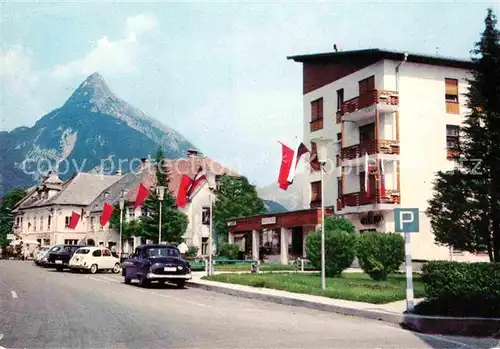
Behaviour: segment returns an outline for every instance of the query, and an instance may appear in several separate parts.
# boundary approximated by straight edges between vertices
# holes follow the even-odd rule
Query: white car
[[[91,274],[95,274],[100,270],[109,270],[115,273],[120,273],[121,267],[119,258],[113,256],[110,250],[101,246],[93,247],[95,246],[86,246],[78,249],[70,259],[69,266],[72,271],[83,270],[90,272]]]
[[[34,255],[34,260],[35,264],[40,265],[40,261],[43,260],[41,259],[47,255],[50,249],[50,247],[42,247],[41,249],[37,251]]]

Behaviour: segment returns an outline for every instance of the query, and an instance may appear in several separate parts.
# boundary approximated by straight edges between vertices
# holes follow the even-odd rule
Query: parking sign
[[[418,208],[395,208],[394,212],[395,232],[402,233],[415,233],[419,232],[419,212]]]

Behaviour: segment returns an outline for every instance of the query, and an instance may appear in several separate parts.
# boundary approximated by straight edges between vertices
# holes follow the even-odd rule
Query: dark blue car
[[[191,279],[191,269],[190,265],[186,260],[182,259],[181,253],[177,247],[168,245],[152,244],[146,244],[136,248],[134,254],[127,259],[122,264],[122,273],[125,284],[130,284],[132,280],[137,279],[140,285],[144,287],[148,286],[152,282],[156,282],[163,283],[167,282],[175,284],[180,288],[184,287],[186,281]]]

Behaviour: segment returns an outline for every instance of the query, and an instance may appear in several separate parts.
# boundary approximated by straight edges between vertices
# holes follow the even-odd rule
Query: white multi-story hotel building
[[[420,231],[412,236],[413,259],[430,259],[478,260],[487,258],[457,251],[435,244],[430,222],[425,213],[431,194],[436,171],[451,169],[456,165],[450,160],[450,149],[459,139],[458,130],[467,112],[464,95],[467,91],[466,78],[473,64],[469,61],[440,57],[434,57],[374,49],[362,50],[293,56],[288,58],[303,64],[303,114],[304,120],[303,139],[307,141],[319,137],[332,139],[329,155],[333,160],[328,164],[323,199],[320,189],[320,173],[316,167],[311,167],[309,184],[304,196],[306,207],[318,207],[324,199],[325,206],[333,207],[336,214],[340,214],[351,220],[359,231],[395,231],[393,208],[419,208]],[[368,185],[365,189],[365,158],[367,154],[373,166],[384,169],[385,195],[381,195],[381,178],[374,174],[368,174]],[[310,143],[314,153],[315,144]]]

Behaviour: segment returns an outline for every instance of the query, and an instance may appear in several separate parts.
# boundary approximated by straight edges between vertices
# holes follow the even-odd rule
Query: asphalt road
[[[155,286],[146,290],[134,285],[124,285],[120,276],[106,273],[94,275],[63,273],[37,267],[30,262],[0,260],[0,347],[9,348],[350,348],[413,348],[492,348],[498,346],[495,340],[435,336],[416,334],[382,322],[331,314],[314,310],[275,304],[229,296],[196,289],[177,289],[166,286]]]

